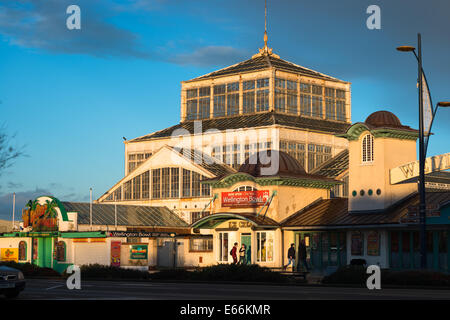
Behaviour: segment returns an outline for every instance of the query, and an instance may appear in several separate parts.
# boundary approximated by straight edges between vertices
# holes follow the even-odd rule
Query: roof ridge
[[[296,67],[305,69],[311,72],[313,72],[321,75],[325,77],[331,78],[335,80],[344,81],[329,75],[328,75],[312,69],[299,65],[284,59],[272,57],[275,59],[278,59],[292,65]],[[275,68],[277,68],[276,66]]]

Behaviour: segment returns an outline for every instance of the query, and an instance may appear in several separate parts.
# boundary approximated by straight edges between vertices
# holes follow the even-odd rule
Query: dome
[[[391,112],[387,111],[377,111],[368,116],[366,120],[365,119],[365,123],[370,125],[374,127],[397,127],[401,128],[404,127],[401,123],[397,116]]]
[[[265,151],[261,151],[253,154],[249,157],[244,162],[239,169],[239,172],[247,173],[255,177],[266,176],[272,176],[276,175],[283,176],[291,176],[306,175],[306,172],[299,162],[296,159],[284,152],[275,150],[269,150]],[[279,161],[279,166],[277,171],[272,173],[268,172],[264,173],[260,172],[262,168],[271,168],[271,163],[272,157],[278,157]]]

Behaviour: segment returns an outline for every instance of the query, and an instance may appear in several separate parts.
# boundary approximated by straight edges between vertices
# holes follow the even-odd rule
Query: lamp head
[[[443,107],[450,107],[450,101],[441,101],[443,102],[439,102],[438,105],[438,106]]]
[[[401,46],[397,47],[397,50],[403,52],[410,52],[415,51],[415,48],[411,46]]]

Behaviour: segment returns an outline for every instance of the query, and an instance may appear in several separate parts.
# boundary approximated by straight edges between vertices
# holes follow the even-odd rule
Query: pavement
[[[26,299],[37,300],[117,300],[230,300],[309,300],[368,300],[381,299],[386,300],[409,299],[450,299],[450,290],[428,289],[392,289],[370,290],[363,288],[328,287],[316,286],[290,286],[257,284],[179,283],[138,282],[126,281],[82,281],[80,290],[68,290],[65,280],[28,279],[26,288],[17,299],[22,300]]]

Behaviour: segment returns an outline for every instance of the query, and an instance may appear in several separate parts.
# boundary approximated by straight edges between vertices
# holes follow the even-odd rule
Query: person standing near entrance
[[[239,250],[239,264],[246,264],[245,258],[246,252],[246,248],[245,244],[242,244],[240,249]]]
[[[286,269],[292,262],[292,271],[294,271],[295,263],[295,256],[296,252],[295,251],[295,247],[294,243],[291,243],[291,247],[288,250],[288,255],[287,253],[289,263],[283,268]]]
[[[307,255],[305,241],[304,239],[300,242],[298,250],[299,262],[299,267],[305,269],[305,271],[308,271],[307,259]]]
[[[237,259],[237,248],[238,244],[239,243],[235,242],[233,247],[230,253],[233,259],[233,264],[237,264],[238,260]]]

